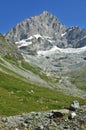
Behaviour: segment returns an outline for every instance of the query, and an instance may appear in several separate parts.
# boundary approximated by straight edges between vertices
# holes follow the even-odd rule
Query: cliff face
[[[66,27],[61,24],[57,18],[48,12],[46,11],[43,12],[43,13],[38,16],[33,17],[29,19],[27,19],[22,22],[18,24],[12,29],[11,30],[7,35],[6,33],[6,38],[11,40],[12,41],[16,42],[17,41],[21,41],[19,40],[25,39],[33,35],[37,34],[50,36],[56,39],[59,38],[60,38],[61,34],[66,30]]]

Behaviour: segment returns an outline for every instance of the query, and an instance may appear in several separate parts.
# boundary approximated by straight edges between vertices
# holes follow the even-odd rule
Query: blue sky
[[[0,33],[6,33],[14,26],[18,23],[22,21],[27,18],[28,18],[32,16],[38,15],[44,11],[46,10],[48,11],[57,17],[62,23],[63,24],[67,26],[79,26],[86,29],[86,0],[0,0],[0,29]]]

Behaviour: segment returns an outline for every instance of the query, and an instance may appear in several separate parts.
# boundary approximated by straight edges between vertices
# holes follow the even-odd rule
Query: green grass
[[[86,91],[86,67],[84,68],[83,68],[78,71],[72,72],[70,75],[71,82],[77,86],[77,88],[81,89],[82,90]]]
[[[53,77],[53,78],[49,76],[46,75],[42,70],[42,69],[34,65],[32,65],[24,61],[22,61],[21,64],[21,66],[27,70],[28,70],[39,76],[39,77],[49,83],[57,83],[59,80],[59,78]]]
[[[16,78],[2,72],[0,72],[0,115],[13,115],[17,114],[30,112],[33,111],[41,111],[53,109],[58,109],[66,107],[68,107],[73,100],[77,100],[81,103],[79,104],[86,104],[86,100],[70,96],[66,96],[65,94],[58,92],[49,89],[36,84],[30,82],[28,83]]]
[[[18,68],[19,66],[18,60],[16,60],[16,59],[11,57],[10,55],[7,55],[3,57],[3,59],[12,64],[17,66]]]
[[[41,70],[42,69],[38,67],[30,64],[24,61],[22,61],[21,64],[22,67],[26,69],[31,71],[36,74],[39,75],[39,74]]]
[[[17,66],[19,68],[25,70],[23,71],[27,70],[25,71],[30,71],[37,75],[42,79],[49,83],[54,83],[52,84],[57,83],[59,83],[57,82],[61,79],[60,78],[52,77],[53,76],[48,76],[44,73],[40,67],[34,65],[28,64],[30,63],[23,61],[25,60],[19,61],[18,60],[11,58],[13,57],[7,56],[5,56],[2,58],[13,65]]]
[[[0,42],[6,42],[6,41],[2,35],[0,33]]]
[[[3,61],[1,65],[0,63],[0,68],[6,72],[8,73],[8,74],[4,73],[5,72],[0,72],[0,116],[5,115],[9,116],[10,115],[14,115],[22,113],[25,113],[33,111],[43,111],[53,109],[59,109],[67,107],[69,107],[70,103],[74,100],[78,100],[80,103],[81,104],[86,104],[86,100],[85,99],[81,99],[76,97],[68,96],[60,92],[57,92],[44,87],[39,84],[34,83],[30,81],[26,82],[28,81],[25,82],[25,79],[21,76],[15,73],[4,66],[4,65]],[[60,78],[50,77],[48,76],[44,73],[42,71],[39,67],[32,65],[24,61],[18,63],[18,61],[13,59],[9,57],[5,57],[4,59],[11,63],[11,64],[16,66],[27,71],[29,70],[30,71],[37,75],[38,75],[43,79],[49,83],[58,83],[59,79]]]
[[[27,80],[25,78],[20,75],[17,74],[11,70],[6,67],[6,64],[5,66],[3,61],[0,65],[0,69],[2,69],[2,71],[10,75],[18,78],[19,79],[24,80],[22,81]],[[1,59],[1,61],[2,61],[2,60]]]

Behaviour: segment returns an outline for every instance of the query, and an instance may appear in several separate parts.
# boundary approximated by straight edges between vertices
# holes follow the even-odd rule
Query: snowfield
[[[52,49],[45,51],[38,51],[37,54],[40,55],[49,55],[55,53],[81,53],[85,51],[86,51],[86,47],[78,48],[64,48],[66,49],[59,48],[56,46],[55,45]]]

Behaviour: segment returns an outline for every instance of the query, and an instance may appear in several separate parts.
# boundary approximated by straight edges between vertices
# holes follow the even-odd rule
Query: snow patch
[[[49,50],[43,51],[38,51],[37,54],[40,55],[44,55],[44,56],[56,53],[67,53],[69,54],[72,53],[70,54],[75,53],[80,53],[86,51],[86,46],[81,48],[64,48],[66,49],[59,48],[56,46],[55,46]]]
[[[67,33],[66,31],[65,33],[61,34],[61,37],[65,36]]]
[[[80,41],[86,38],[86,36],[85,36],[78,41]]]
[[[15,42],[15,44],[21,44],[25,42],[25,40],[22,40],[18,42]]]
[[[47,40],[51,43],[56,42],[52,40],[51,40]]]
[[[58,48],[55,46],[49,50],[43,51],[38,51],[37,54],[40,55],[47,55],[53,53],[60,50],[58,49],[60,48]]]
[[[37,34],[33,36],[37,39],[40,38],[41,38],[43,37],[39,34]]]
[[[28,42],[26,41],[27,39],[23,40],[22,40],[18,42],[15,42],[16,45],[17,43],[18,48],[27,46],[32,44],[32,42]]]
[[[42,36],[46,39],[52,39],[52,37],[46,36]]]
[[[32,40],[33,38],[33,36],[31,36],[26,40]]]
[[[32,44],[32,42],[25,42],[23,43],[18,45],[18,48],[27,46]]]

